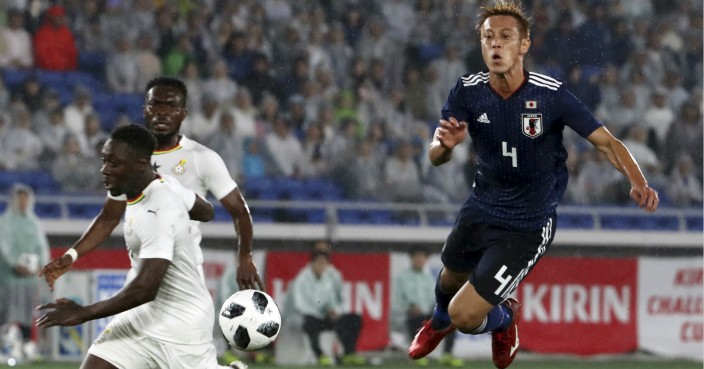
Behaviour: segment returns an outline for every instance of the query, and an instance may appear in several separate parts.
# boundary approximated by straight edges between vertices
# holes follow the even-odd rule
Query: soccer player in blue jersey
[[[657,193],[650,187],[627,148],[596,120],[590,111],[558,81],[550,77],[523,70],[523,59],[531,44],[529,20],[517,4],[500,0],[496,5],[483,7],[478,17],[477,30],[481,41],[482,55],[488,71],[462,76],[450,92],[442,111],[442,118],[430,144],[429,159],[436,166],[451,160],[453,148],[465,140],[468,134],[472,138],[478,160],[474,189],[462,208],[442,250],[443,267],[436,284],[436,306],[432,318],[424,323],[409,347],[409,356],[415,360],[428,355],[446,335],[457,329],[463,333],[478,334],[492,332],[493,362],[498,369],[507,368],[515,358],[518,346],[519,302],[509,296],[549,247],[554,237],[557,205],[567,186],[566,152],[562,144],[562,131],[568,126],[594,145],[631,183],[630,197],[646,211],[655,211],[659,202]]]

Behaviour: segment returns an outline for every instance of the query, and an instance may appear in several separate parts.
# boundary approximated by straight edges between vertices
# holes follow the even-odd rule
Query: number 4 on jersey
[[[512,165],[513,167],[517,167],[517,151],[515,147],[511,147],[511,151],[509,153],[508,149],[508,145],[506,141],[502,141],[502,150],[503,156],[508,156],[512,158]]]

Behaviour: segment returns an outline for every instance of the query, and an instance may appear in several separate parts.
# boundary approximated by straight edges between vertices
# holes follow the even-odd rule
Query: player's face
[[[137,168],[136,163],[136,159],[129,147],[126,143],[109,139],[104,145],[101,151],[102,164],[101,171],[104,187],[114,195],[119,195],[131,192],[134,180],[137,176],[136,174]]]
[[[143,109],[144,118],[148,128],[159,140],[172,137],[178,134],[182,122],[185,118],[187,113],[182,96],[178,89],[168,86],[155,86],[147,92]]]
[[[517,69],[522,69],[522,59],[529,49],[530,41],[528,37],[523,38],[519,31],[518,24],[518,20],[511,16],[492,16],[485,20],[480,30],[481,38],[482,53],[484,61],[491,73],[504,74]]]

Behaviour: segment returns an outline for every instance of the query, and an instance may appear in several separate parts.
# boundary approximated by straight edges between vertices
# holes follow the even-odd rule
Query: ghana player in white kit
[[[150,81],[146,87],[145,105],[143,113],[147,127],[157,138],[157,147],[151,158],[154,171],[160,173],[173,176],[183,185],[204,197],[208,191],[218,199],[231,216],[238,236],[238,242],[236,262],[237,268],[236,278],[240,289],[263,289],[263,284],[252,259],[252,242],[253,236],[251,216],[245,200],[235,182],[231,177],[219,155],[208,148],[178,133],[187,113],[186,105],[187,89],[181,80],[169,77],[160,77]],[[73,246],[79,256],[95,248],[108,237],[119,223],[125,210],[126,205],[124,196],[108,196],[101,212],[82,236]],[[49,262],[41,272],[51,289],[56,280],[69,269],[72,263],[71,258],[60,257]],[[191,228],[195,243],[200,246],[201,236],[196,217],[192,216],[194,220]],[[196,258],[200,269],[203,261],[201,248],[198,247]]]
[[[113,297],[84,307],[66,298],[37,307],[44,312],[37,320],[37,326],[44,327],[77,325],[88,321],[115,315],[113,320],[90,348],[81,368],[85,369],[170,368],[219,368],[212,339],[214,316],[214,307],[205,283],[201,278],[196,261],[197,248],[190,233],[189,211],[197,207],[204,219],[212,218],[214,212],[211,205],[171,177],[158,175],[151,168],[150,157],[156,145],[155,137],[142,126],[130,125],[116,129],[102,149],[102,171],[105,187],[112,193],[126,194],[128,200],[125,215],[124,236],[131,264],[125,286]],[[69,257],[74,260],[76,255],[69,252]]]

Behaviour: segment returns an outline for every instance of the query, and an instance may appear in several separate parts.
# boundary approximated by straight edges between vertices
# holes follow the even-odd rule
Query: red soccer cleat
[[[503,304],[512,310],[513,314],[513,320],[511,323],[505,330],[492,332],[492,356],[495,366],[499,369],[505,369],[512,363],[516,356],[519,345],[518,329],[518,325],[520,318],[520,304],[515,298],[510,298],[501,303]]]
[[[414,338],[409,348],[408,352],[411,359],[416,360],[424,357],[431,353],[438,345],[443,338],[449,334],[454,332],[456,328],[452,324],[447,328],[440,330],[436,330],[431,327],[430,320],[426,320]]]

